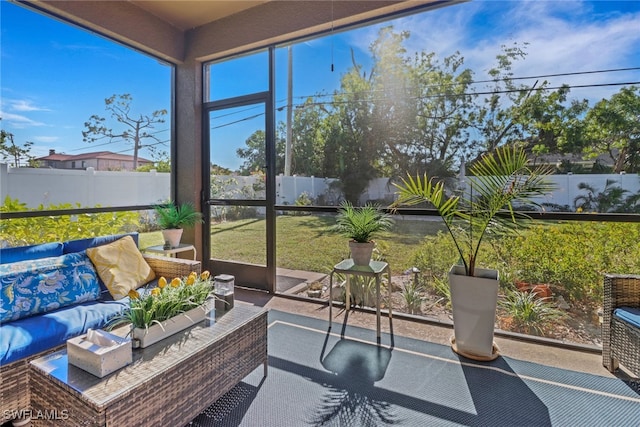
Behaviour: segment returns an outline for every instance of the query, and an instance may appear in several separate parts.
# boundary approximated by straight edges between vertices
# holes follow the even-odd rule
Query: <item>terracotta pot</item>
[[[519,291],[524,292],[531,292],[535,294],[539,298],[549,298],[553,295],[550,286],[547,284],[534,284],[526,282],[520,281],[516,281],[515,284]]]
[[[362,266],[369,266],[375,244],[374,242],[359,243],[353,240],[349,242],[349,246],[351,253],[351,257],[353,260],[355,265]]]
[[[183,229],[163,229],[162,232],[164,240],[170,244],[171,248],[176,248],[179,246],[183,232]]]
[[[549,285],[545,284],[537,284],[532,287],[531,291],[535,294],[540,298],[550,298],[552,295],[551,289],[550,289]]]

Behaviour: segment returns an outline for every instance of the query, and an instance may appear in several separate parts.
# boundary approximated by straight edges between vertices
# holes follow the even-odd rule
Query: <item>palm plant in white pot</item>
[[[375,206],[370,204],[360,207],[354,207],[349,201],[343,202],[338,210],[337,220],[333,230],[350,239],[349,244],[350,252],[355,265],[368,266],[370,262],[375,243],[371,238],[377,233],[388,230],[393,224],[393,220],[390,215],[381,210],[379,206]]]
[[[154,206],[157,218],[157,222],[162,230],[164,240],[169,243],[170,248],[178,247],[183,233],[183,229],[193,227],[197,224],[203,222],[202,214],[196,210],[194,205],[190,203],[183,203],[178,205],[170,202],[168,203]]]
[[[469,168],[469,185],[458,194],[446,195],[443,181],[436,182],[427,176],[408,177],[396,185],[398,198],[391,207],[413,206],[427,201],[433,205],[443,220],[460,256],[460,263],[451,267],[449,274],[454,327],[453,350],[465,356],[479,360],[491,360],[498,356],[493,339],[499,283],[497,270],[478,268],[477,262],[483,240],[490,234],[503,236],[515,232],[529,220],[529,216],[514,209],[519,206],[541,207],[534,199],[549,193],[555,187],[546,179],[551,170],[545,166],[530,167],[524,148],[516,146],[504,146],[482,157]]]

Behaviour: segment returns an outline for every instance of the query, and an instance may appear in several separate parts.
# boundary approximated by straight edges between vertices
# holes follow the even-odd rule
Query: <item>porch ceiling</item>
[[[290,40],[344,26],[412,12],[418,10],[461,2],[465,0],[212,0],[208,1],[186,0],[120,0],[102,1],[80,0],[10,0],[66,20],[173,63],[184,63],[192,60],[203,61],[258,47]]]
[[[227,1],[223,0],[210,1],[176,0],[171,1],[139,0],[130,0],[131,3],[174,26],[184,31],[198,27],[252,8],[272,0],[258,0],[254,1],[240,0],[231,0]]]

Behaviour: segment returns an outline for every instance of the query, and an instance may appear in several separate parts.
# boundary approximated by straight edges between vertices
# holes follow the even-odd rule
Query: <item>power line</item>
[[[241,110],[239,110],[231,112],[224,114],[219,115],[212,118],[215,120],[220,118],[229,116],[241,113],[246,111],[253,110],[260,107],[258,106],[260,105],[256,105],[254,106],[248,107]]]
[[[510,80],[533,79],[545,78],[550,77],[555,77],[577,75],[583,75],[592,74],[613,72],[628,71],[633,71],[640,70],[640,67],[631,67],[627,68],[622,68],[602,70],[585,71],[575,72],[561,73],[533,76],[519,77],[507,78]],[[476,81],[476,83],[483,82],[491,82],[495,80],[487,80],[485,81]]]
[[[526,80],[547,78],[554,77],[573,76],[629,71],[636,71],[640,70],[640,67],[629,67],[625,68],[621,68],[598,70],[581,71],[573,72],[546,74],[528,76],[512,77],[507,77],[495,79],[477,80],[473,80],[466,83],[466,84],[471,85],[483,83],[494,83],[515,80]],[[335,96],[336,92],[332,93],[311,95],[301,95],[294,97],[298,99],[317,98],[323,98]],[[393,90],[393,87],[388,87],[385,89],[375,90],[364,92],[349,92],[351,93],[338,92],[338,95],[343,94],[349,94],[354,95],[368,93],[383,93],[389,90]],[[448,83],[446,84],[439,84],[425,85],[426,88],[443,88],[460,84],[458,83]],[[591,86],[582,86],[577,85],[569,87],[582,88]],[[279,100],[278,103],[285,101],[283,100]],[[549,89],[558,89],[556,88],[546,88]],[[619,85],[626,84],[624,83],[620,83]],[[503,92],[495,92],[499,93]]]
[[[110,140],[110,141],[99,144],[89,143],[87,144],[91,144],[91,147],[99,147],[107,145],[120,143],[126,141],[123,139],[119,140]],[[158,131],[147,134],[150,135],[156,135],[156,134],[169,131],[171,129],[163,129]],[[82,147],[84,148],[79,148],[68,150],[72,152],[75,151],[81,151],[87,149],[87,147]],[[107,138],[106,135],[105,138]],[[155,144],[150,144],[153,145]]]
[[[640,80],[631,82],[607,83],[599,83],[580,85],[566,85],[549,87],[506,89],[476,92],[468,92],[457,94],[438,94],[407,97],[409,99],[425,99],[432,98],[494,95],[530,91],[556,90],[564,88],[575,89],[632,85],[640,84]],[[498,79],[476,80],[467,84],[493,83],[502,81],[521,80],[583,75],[640,70],[640,67],[623,68],[570,72],[565,73],[543,74],[531,76],[509,77]],[[367,100],[358,100],[338,101],[334,100],[292,104],[295,108],[320,105],[338,105],[356,102],[375,102],[384,101],[384,98],[375,98]],[[385,89],[359,92],[335,92],[331,94],[301,95],[294,97],[300,99],[334,97],[338,95],[350,96],[369,93],[386,93]],[[254,115],[245,117],[210,128],[217,129],[261,117],[265,113],[259,113]],[[258,106],[253,106],[213,117],[215,120],[249,111],[258,108]],[[425,87],[444,87],[456,85],[456,83],[428,85]],[[122,142],[122,141],[110,141],[102,144],[92,145],[96,147]],[[152,146],[167,142],[169,140],[152,144],[146,146]],[[151,134],[168,131],[170,129],[163,129]],[[131,151],[133,149],[127,149],[116,153]],[[79,151],[85,148],[79,148],[69,151]],[[280,99],[277,104],[285,101]],[[277,109],[283,109],[286,105]]]
[[[558,90],[563,88],[574,89],[615,86],[635,85],[640,84],[640,81],[632,82],[608,83],[580,85],[569,85],[549,87],[529,88],[506,89],[490,91],[474,92],[467,92],[456,94],[451,93],[415,96],[407,97],[407,99],[449,98],[454,98],[468,96],[490,95],[511,93],[533,91]],[[384,98],[371,98],[373,99],[337,101],[322,101],[310,103],[297,104],[296,107],[303,108],[307,106],[324,105],[338,105],[352,103],[363,103],[384,101]],[[358,92],[346,93],[346,92],[341,95],[356,95],[368,92]]]
[[[138,148],[145,148],[168,143],[171,140],[167,140],[163,141],[160,141],[153,144],[149,144]],[[120,154],[129,152],[135,149],[132,147],[130,148],[129,148],[114,152],[114,154]]]
[[[231,122],[211,127],[211,129],[217,129],[235,124],[241,122],[251,120],[258,117],[262,116],[266,113],[262,112],[264,113],[259,113],[252,116],[247,117]]]
[[[556,90],[564,88],[573,89],[579,89],[597,87],[603,87],[633,85],[640,84],[640,81],[632,82],[607,83],[595,84],[577,85],[569,86],[569,85],[549,87],[507,89],[492,91],[455,94],[439,94],[418,96],[408,97],[408,99],[422,99],[433,98],[473,96],[503,94],[521,92],[533,91]],[[309,106],[334,105],[339,105],[351,103],[372,103],[386,100],[382,98],[374,98],[372,99],[358,100],[336,101],[332,100],[328,101],[322,101],[310,103],[294,104],[295,108],[303,108]],[[252,116],[239,119],[229,123],[220,125],[212,128],[215,129],[250,120],[265,114],[263,113]],[[369,92],[352,92],[348,93],[344,92],[340,95],[357,95],[363,93],[371,93]],[[310,98],[308,95],[305,99]]]

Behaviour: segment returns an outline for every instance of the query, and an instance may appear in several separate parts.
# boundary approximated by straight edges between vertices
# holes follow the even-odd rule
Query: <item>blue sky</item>
[[[85,123],[93,113],[106,117],[104,99],[114,94],[132,94],[134,110],[148,114],[157,109],[170,108],[171,69],[152,58],[93,34],[3,0],[1,4],[1,97],[2,127],[13,133],[15,142],[19,144],[29,141],[36,143],[32,151],[38,156],[47,155],[50,148],[69,154],[103,150],[120,151],[128,147],[123,145],[103,145],[83,143],[81,134]],[[157,128],[168,130],[160,134],[169,140],[169,121]]]
[[[1,39],[1,78],[0,85],[2,128],[14,134],[16,143],[34,142],[33,155],[46,155],[50,149],[71,154],[102,150],[130,153],[129,146],[120,144],[102,145],[83,143],[81,131],[92,113],[105,116],[104,99],[114,94],[130,93],[134,99],[133,110],[145,114],[170,106],[171,69],[157,60],[95,35],[3,0],[0,5]],[[526,61],[514,64],[514,76],[525,76],[640,67],[640,1],[472,1],[394,20],[381,25],[392,24],[396,30],[407,30],[412,34],[405,44],[409,52],[432,51],[442,58],[459,50],[465,58],[465,66],[475,70],[477,79],[487,78],[485,72],[493,65],[501,45],[528,42]],[[340,77],[351,64],[351,49],[360,64],[369,65],[368,45],[376,38],[380,24],[305,42],[294,47],[294,91],[297,96],[334,91],[338,86]],[[640,69],[622,72],[586,74],[547,79],[553,84],[584,85],[640,81]],[[575,89],[571,96],[589,99],[592,103],[619,90],[615,87]],[[228,84],[246,85],[247,79],[238,73]],[[157,127],[168,140],[169,122]],[[284,91],[280,87],[277,98],[282,101]],[[283,62],[277,68],[287,70]],[[336,71],[329,70],[332,62]]]

